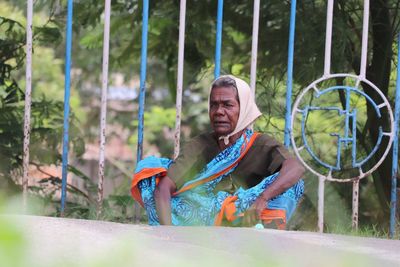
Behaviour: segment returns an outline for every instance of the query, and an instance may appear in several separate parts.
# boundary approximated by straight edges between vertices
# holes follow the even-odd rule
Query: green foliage
[[[8,14],[0,13],[0,120],[0,184],[3,192],[14,193],[20,189],[16,184],[21,175],[23,143],[24,101],[25,95],[21,88],[25,87],[23,70],[25,55],[25,29],[19,20],[22,16],[18,11],[13,14],[13,19],[3,17]],[[54,53],[52,49],[39,46],[44,42],[48,47],[52,43],[59,43],[61,35],[58,28],[51,23],[47,23],[43,26],[34,28],[34,40],[39,45],[33,50],[40,55],[34,54],[34,65],[35,69],[32,80],[33,94],[31,110],[30,163],[39,166],[54,164],[59,164],[61,158],[60,153],[63,119],[62,84],[63,76],[61,70],[62,64],[61,60],[54,60]],[[72,114],[70,127],[71,141],[75,154],[79,157],[84,151],[84,142],[77,134],[80,130],[75,123],[78,119]],[[2,13],[11,10],[15,10],[5,3],[1,3]]]
[[[46,46],[50,44],[53,45],[58,45],[61,43],[62,39],[62,35],[59,28],[55,26],[51,27],[52,26],[45,26],[41,27],[34,27],[33,31],[35,32],[36,38],[35,38],[39,45]]]
[[[21,67],[22,61],[24,58],[24,52],[23,48],[25,39],[25,32],[23,26],[19,22],[4,17],[0,17],[0,43],[1,47],[0,56],[0,86],[12,87],[14,83],[10,76],[11,71]]]
[[[176,113],[175,108],[164,108],[157,106],[152,106],[150,110],[144,113],[144,122],[145,128],[144,133],[146,140],[152,144],[156,145],[159,149],[161,154],[165,155],[169,155],[172,151],[173,143],[169,141],[167,136],[172,130],[174,126]],[[137,132],[136,130],[129,140],[129,142],[133,145],[137,144]],[[135,130],[138,126],[138,121],[134,121],[132,126]]]

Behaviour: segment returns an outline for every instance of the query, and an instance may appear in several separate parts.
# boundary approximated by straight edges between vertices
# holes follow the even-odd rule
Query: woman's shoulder
[[[205,148],[207,148],[211,146],[215,146],[215,141],[212,133],[202,133],[198,135],[183,142],[182,152],[183,152],[196,155],[203,152]]]
[[[189,140],[189,142],[193,142],[201,144],[209,144],[214,142],[215,144],[215,139],[213,133],[208,132],[204,132],[196,136]]]
[[[261,146],[275,144],[280,144],[275,138],[268,134],[264,133],[259,133],[259,134],[256,140],[255,141],[254,145],[258,145]]]
[[[258,135],[257,140],[256,138],[257,143],[261,143],[260,144],[273,141],[277,142],[277,140],[272,136],[266,133],[263,133],[259,132]]]

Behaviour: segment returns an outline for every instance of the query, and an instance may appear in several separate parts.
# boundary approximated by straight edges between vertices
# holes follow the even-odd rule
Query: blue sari
[[[231,146],[221,152],[205,166],[203,170],[193,179],[187,182],[171,196],[171,216],[173,225],[184,226],[205,225],[203,226],[221,225],[222,221],[228,221],[235,225],[240,225],[241,216],[255,201],[268,186],[273,183],[279,173],[266,177],[256,186],[246,189],[240,188],[232,194],[224,191],[213,192],[217,184],[228,175],[235,170],[242,157],[244,157],[258,135],[247,129],[244,134]],[[149,225],[160,225],[155,206],[154,192],[159,180],[165,176],[172,160],[150,156],[139,162],[136,168],[131,190],[133,196],[145,209],[148,217]],[[280,195],[268,201],[265,212],[261,219],[265,221],[275,218],[277,214],[283,214],[284,224],[291,217],[304,191],[304,182],[300,179],[296,184]]]

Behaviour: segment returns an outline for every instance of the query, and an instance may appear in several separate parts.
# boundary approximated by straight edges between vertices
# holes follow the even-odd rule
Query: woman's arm
[[[176,191],[176,186],[172,179],[167,176],[164,176],[160,181],[155,190],[154,196],[156,205],[156,209],[160,224],[163,225],[170,225],[172,224],[171,217],[171,206],[170,202],[172,193]]]
[[[255,204],[256,211],[258,216],[260,216],[262,211],[265,209],[265,203],[272,198],[282,193],[292,186],[304,175],[305,169],[299,161],[295,158],[288,158],[283,162],[278,176],[274,182],[268,187],[264,191],[257,200]]]
[[[276,196],[282,193],[288,189],[292,186],[304,175],[305,169],[299,161],[295,158],[289,158],[284,160],[280,169],[279,174],[274,182],[262,193],[261,197],[267,201]]]
[[[245,214],[244,223],[245,226],[251,226],[255,224],[259,220],[261,213],[265,208],[266,203],[272,198],[282,193],[288,189],[292,186],[303,176],[305,169],[299,161],[295,158],[289,158],[283,161],[279,174],[275,181],[268,187],[265,190],[256,200],[254,204],[249,209]]]

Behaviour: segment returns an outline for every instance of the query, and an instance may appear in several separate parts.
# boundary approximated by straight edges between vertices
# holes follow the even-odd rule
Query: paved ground
[[[22,228],[26,235],[29,250],[28,257],[31,266],[203,266],[317,266],[395,266],[400,267],[400,241],[369,238],[361,238],[315,233],[242,228],[208,227],[151,227],[143,225],[130,225],[106,222],[29,216],[6,216],[18,221],[17,225]]]

